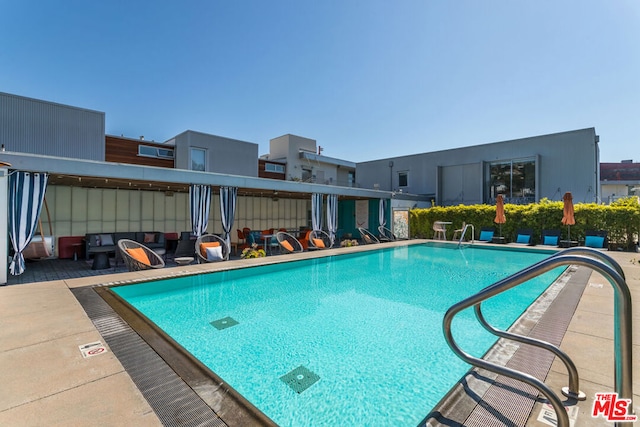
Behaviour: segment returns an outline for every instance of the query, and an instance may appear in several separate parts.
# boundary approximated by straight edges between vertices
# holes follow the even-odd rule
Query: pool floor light
[[[209,323],[217,329],[222,330],[239,324],[239,322],[234,319],[230,317],[226,317],[216,320],[213,321]]]
[[[320,379],[318,375],[301,365],[288,373],[279,378],[297,393],[300,394]]]

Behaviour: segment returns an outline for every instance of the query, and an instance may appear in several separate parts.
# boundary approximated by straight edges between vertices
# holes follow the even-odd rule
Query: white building
[[[356,163],[322,155],[322,147],[318,147],[315,140],[293,135],[287,134],[270,140],[270,153],[260,157],[267,160],[279,161],[286,164],[287,180],[351,187],[355,185]]]

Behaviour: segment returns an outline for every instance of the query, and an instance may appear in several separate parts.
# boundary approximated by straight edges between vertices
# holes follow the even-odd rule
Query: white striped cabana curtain
[[[314,231],[317,230],[322,230],[322,199],[323,195],[320,193],[312,193],[311,205],[312,227]]]
[[[22,252],[31,241],[37,225],[45,194],[49,174],[43,173],[33,173],[17,171],[9,175],[9,203],[8,208],[9,236],[15,253],[9,267],[10,273],[14,275],[21,275],[25,270],[25,262]]]
[[[220,208],[222,225],[224,232],[223,238],[226,242],[229,248],[231,247],[230,234],[233,226],[237,197],[237,187],[220,187]]]
[[[330,237],[332,247],[334,242],[337,229],[338,218],[337,214],[338,210],[338,198],[336,194],[328,194],[327,197],[327,223],[328,233]]]
[[[379,225],[383,227],[386,225],[386,200],[384,199],[380,199],[379,202]]]
[[[210,185],[192,184],[189,191],[190,199],[190,210],[193,234],[198,237],[205,233],[207,229],[210,208],[211,190]]]

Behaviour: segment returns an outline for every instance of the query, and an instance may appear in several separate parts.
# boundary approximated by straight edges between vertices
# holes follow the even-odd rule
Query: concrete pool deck
[[[20,284],[0,287],[0,376],[2,383],[0,390],[0,425],[66,425],[81,425],[85,424],[155,426],[162,423],[120,362],[108,348],[106,352],[87,358],[82,356],[79,346],[104,340],[74,295],[72,289],[113,282],[183,274],[195,271],[213,271],[222,265],[207,264],[131,273],[122,273]],[[577,426],[600,426],[613,425],[600,418],[591,418],[591,409],[595,393],[613,391],[614,383],[613,366],[613,292],[607,280],[593,272],[560,347],[576,362],[581,381],[580,387],[587,395],[587,401],[578,403]],[[634,366],[633,381],[635,407],[640,408],[640,274],[639,253],[607,252],[622,266],[632,293],[634,330],[633,335]],[[567,376],[564,367],[555,361],[545,382],[555,390],[567,384]],[[258,260],[229,261],[221,266],[242,268],[264,262],[282,262],[285,255]],[[545,426],[550,424],[537,420],[542,409],[538,404],[532,412],[527,425]],[[305,258],[321,255],[312,252],[303,254]],[[295,259],[303,258],[294,254]]]

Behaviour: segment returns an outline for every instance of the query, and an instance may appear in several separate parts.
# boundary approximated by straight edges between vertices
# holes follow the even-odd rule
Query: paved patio
[[[123,265],[116,269],[93,271],[85,261],[53,260],[29,263],[25,274],[9,281],[9,285],[0,287],[0,377],[3,381],[0,390],[0,426],[75,425],[119,425],[154,426],[162,424],[117,358],[109,351],[85,359],[78,348],[82,345],[104,340],[70,290],[109,282],[197,271],[208,271],[220,267],[213,265],[195,265],[179,267],[169,261],[167,270],[126,273]],[[578,405],[576,426],[603,426],[612,424],[590,417],[595,392],[613,391],[613,291],[603,276],[593,273],[563,340],[562,347],[575,361],[581,380],[580,389],[587,394],[587,401]],[[640,401],[640,266],[636,253],[608,252],[624,269],[635,305],[633,309],[634,399],[637,414]],[[555,361],[546,382],[556,390],[567,384],[566,370]],[[270,257],[260,260],[235,260],[224,263],[226,267],[254,265],[259,262],[280,262],[282,257]],[[534,408],[527,426],[545,426],[550,424],[537,420],[542,409],[539,405]]]

